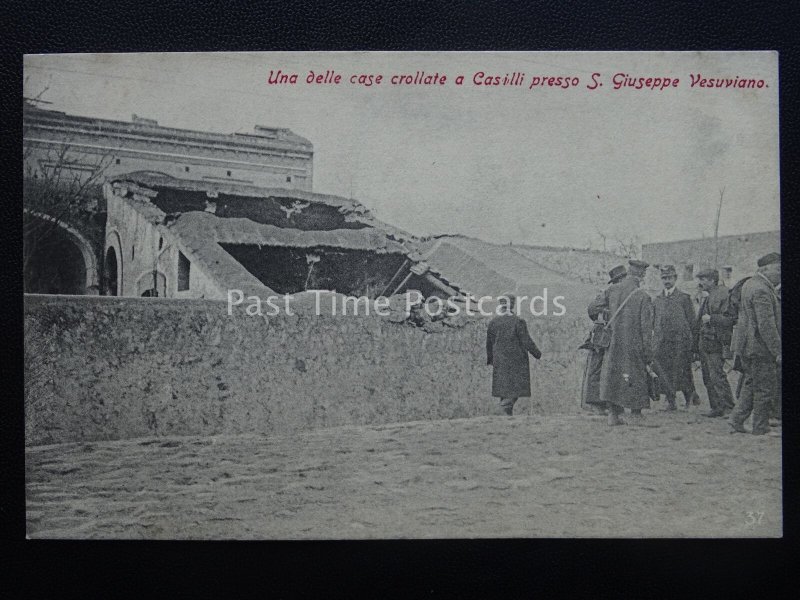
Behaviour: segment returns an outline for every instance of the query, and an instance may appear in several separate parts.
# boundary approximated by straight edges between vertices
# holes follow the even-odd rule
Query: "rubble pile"
[[[445,300],[432,296],[425,300],[417,290],[409,290],[407,293],[394,295],[389,298],[389,321],[395,323],[405,323],[422,329],[428,333],[439,333],[444,331],[448,328],[457,328],[464,327],[470,319],[465,313],[464,304],[455,299],[451,299],[450,303],[458,306],[458,311]]]

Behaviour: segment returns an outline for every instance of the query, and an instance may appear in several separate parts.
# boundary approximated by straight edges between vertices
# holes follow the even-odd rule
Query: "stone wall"
[[[294,316],[250,317],[239,311],[228,317],[225,302],[148,298],[25,296],[26,443],[30,445],[75,441],[131,438],[136,436],[289,431],[341,425],[464,417],[491,413],[496,403],[490,397],[491,368],[485,365],[485,319],[470,320],[464,327],[433,333],[377,316],[316,316],[296,305]],[[532,365],[534,409],[540,412],[577,412],[584,355],[577,349],[586,331],[586,319],[566,316],[530,320],[529,328],[545,357]]]

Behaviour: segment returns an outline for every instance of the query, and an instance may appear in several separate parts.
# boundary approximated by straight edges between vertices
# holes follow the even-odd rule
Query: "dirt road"
[[[175,437],[31,447],[26,452],[28,537],[99,538],[264,539],[622,536],[780,536],[782,529],[780,438],[729,434],[726,422],[683,411],[675,414],[650,413],[659,428],[608,427],[600,416],[492,417],[361,427],[342,427],[289,436]]]

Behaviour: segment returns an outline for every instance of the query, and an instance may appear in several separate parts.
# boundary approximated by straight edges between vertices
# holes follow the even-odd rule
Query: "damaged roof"
[[[151,222],[172,232],[221,284],[243,290],[266,287],[219,244],[253,245],[266,247],[323,248],[370,251],[380,254],[397,254],[405,256],[413,273],[430,277],[456,292],[479,296],[496,296],[507,293],[537,295],[547,286],[551,296],[564,295],[569,309],[583,311],[595,292],[593,288],[546,267],[515,251],[513,247],[493,244],[465,236],[443,236],[426,242],[375,219],[364,206],[352,199],[295,190],[177,179],[160,173],[139,172],[117,177],[108,185]],[[226,213],[226,198],[292,200],[281,204],[282,210],[289,213],[296,207],[299,214],[313,204],[335,207],[336,211],[324,214],[344,214],[361,225],[343,229],[341,218],[336,229],[301,229],[290,219],[281,221],[281,226],[238,215],[254,209],[254,204],[248,203]],[[191,209],[167,214],[157,206],[159,194],[168,194],[171,189],[192,194]]]
[[[463,236],[444,236],[418,244],[420,259],[428,264],[432,273],[454,288],[477,296],[496,296],[510,293],[530,296],[540,294],[547,287],[549,295],[548,302],[556,295],[565,296],[564,304],[571,310],[583,311],[596,292],[592,286],[575,280],[542,265],[516,252],[513,246],[499,245]]]
[[[303,248],[326,247],[356,250],[367,250],[379,253],[390,253],[407,254],[407,250],[398,242],[391,240],[382,232],[374,229],[344,229],[328,231],[308,231],[288,229],[266,224],[257,223],[245,218],[221,218],[207,212],[189,212],[180,215],[172,222],[171,227],[180,234],[182,239],[195,246],[204,244],[211,240],[217,243],[244,244],[263,246],[278,246]]]
[[[344,221],[381,230],[384,234],[397,241],[414,243],[415,239],[413,235],[403,230],[382,222],[375,218],[365,206],[355,200],[333,195],[313,193],[301,190],[281,188],[268,188],[244,184],[217,182],[176,178],[163,173],[147,171],[139,171],[115,177],[111,183],[115,185],[125,185],[140,192],[155,199],[160,191],[171,190],[196,194],[196,198],[211,201],[221,196],[226,196],[252,200],[265,199],[291,202],[299,208],[288,207],[289,217],[294,212],[301,212],[305,203],[325,206],[334,208],[343,216]],[[251,215],[239,215],[256,219],[255,214]]]
[[[221,286],[231,289],[241,289],[247,294],[274,293],[223,248],[221,244],[252,245],[264,247],[322,248],[369,251],[378,254],[395,254],[408,257],[412,247],[404,233],[378,221],[379,227],[368,226],[369,220],[361,228],[322,230],[305,230],[278,226],[242,217],[224,217],[216,214],[215,199],[221,194],[268,198],[273,194],[309,202],[319,202],[346,210],[351,210],[361,219],[369,212],[355,201],[337,197],[288,190],[181,180],[160,174],[140,172],[121,176],[108,183],[109,190],[156,227],[176,236],[192,260],[197,262]],[[171,189],[201,193],[207,210],[194,209],[179,213],[167,213],[157,205],[158,194]]]

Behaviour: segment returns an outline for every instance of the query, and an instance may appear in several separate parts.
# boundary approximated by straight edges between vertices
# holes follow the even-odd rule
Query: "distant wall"
[[[485,320],[470,321],[465,327],[430,334],[404,323],[393,323],[379,316],[313,316],[296,305],[296,316],[250,317],[240,312],[228,317],[225,302],[147,298],[25,296],[26,443],[30,445],[73,441],[128,438],[137,436],[289,431],[329,426],[472,416],[490,413],[495,403],[490,396],[491,369],[485,365]],[[577,412],[584,354],[577,349],[586,331],[586,319],[581,316],[530,320],[531,333],[544,352],[543,361],[533,361],[532,375],[535,409],[541,412]]]
[[[731,267],[731,274],[727,283],[734,283],[743,276],[752,275],[756,268],[757,259],[770,252],[780,252],[780,231],[771,231],[731,236],[721,236],[718,240],[717,266],[721,269],[726,266]],[[680,280],[692,281],[697,272],[709,267],[714,268],[715,248],[714,238],[660,243],[643,244],[642,249],[643,259],[653,264],[672,264],[676,266]],[[726,274],[721,272],[722,277]]]
[[[538,263],[577,280],[604,288],[608,281],[608,272],[614,267],[621,264],[627,265],[627,258],[608,252],[592,250],[530,246],[516,246],[512,248],[517,252]]]

